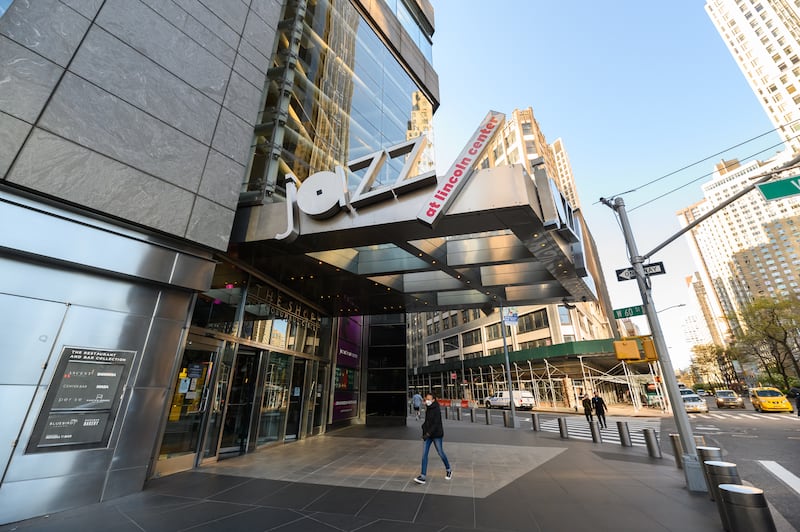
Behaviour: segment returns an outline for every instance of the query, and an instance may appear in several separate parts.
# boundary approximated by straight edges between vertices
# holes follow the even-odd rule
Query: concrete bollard
[[[708,473],[709,479],[709,492],[713,492],[713,496],[722,522],[723,528],[727,531],[731,530],[724,504],[722,500],[718,486],[722,484],[742,484],[736,464],[729,462],[711,460],[704,463]]]
[[[563,439],[568,439],[569,437],[568,427],[567,422],[567,418],[563,417],[558,417],[558,421],[560,436]]]
[[[603,443],[602,434],[600,430],[600,426],[598,421],[590,421],[589,424],[593,443]]]
[[[616,421],[617,426],[621,445],[625,447],[633,447],[627,422],[623,421]]]
[[[657,432],[654,430],[656,429],[648,428],[643,429],[643,433],[649,456],[652,458],[662,458],[662,454],[659,442]]]
[[[718,489],[730,527],[730,532],[776,532],[776,527],[768,506],[763,490],[754,487],[732,484],[719,484]]]
[[[697,448],[698,461],[700,462],[701,467],[708,489],[710,500],[714,501],[714,490],[711,489],[711,483],[705,463],[707,461],[721,461],[723,457],[721,449],[717,447],[699,446]]]
[[[485,412],[485,423],[486,425],[490,425],[492,424],[492,420],[491,413],[490,409],[486,409]]]
[[[541,431],[541,426],[539,413],[533,413],[531,414],[532,420],[531,418],[532,424],[532,430],[535,431]]]
[[[460,405],[458,408],[457,406],[455,411],[456,415],[456,419],[459,421],[463,420],[462,419],[462,411]]]
[[[476,410],[475,408],[471,408],[469,409],[470,419],[471,423],[474,423],[476,420]]]
[[[512,413],[510,410],[504,410],[503,413],[504,422],[504,426],[508,428],[514,428],[513,418]]]
[[[672,432],[669,436],[673,452],[675,459],[676,467],[679,469],[683,469],[683,463],[682,456],[683,452],[682,445],[680,439],[680,435]]]

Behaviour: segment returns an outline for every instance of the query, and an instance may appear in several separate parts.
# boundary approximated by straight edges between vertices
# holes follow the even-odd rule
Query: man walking
[[[434,396],[429,392],[425,397],[426,410],[425,415],[425,420],[422,425],[422,437],[424,441],[423,453],[421,467],[421,473],[413,480],[419,484],[426,484],[426,478],[428,459],[428,455],[431,444],[434,444],[437,452],[442,460],[446,470],[445,480],[450,480],[452,477],[452,470],[447,457],[443,449],[443,438],[444,434],[440,407]]]
[[[423,399],[419,393],[415,393],[412,398],[412,405],[414,412],[416,420],[420,420],[420,410]]]
[[[582,403],[587,422],[591,423],[593,421],[592,412],[592,401],[588,394],[585,394],[583,398]]]
[[[601,398],[596,391],[593,398],[591,402],[602,428],[607,428],[605,414],[607,407],[602,397]]]

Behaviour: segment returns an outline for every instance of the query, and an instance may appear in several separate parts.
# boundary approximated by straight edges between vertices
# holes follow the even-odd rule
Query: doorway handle
[[[209,399],[209,390],[208,386],[204,386],[203,391],[203,396],[201,402],[200,407],[197,411],[197,413],[204,414],[207,408]]]

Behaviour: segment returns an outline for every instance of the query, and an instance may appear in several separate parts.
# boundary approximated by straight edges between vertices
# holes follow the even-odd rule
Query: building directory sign
[[[64,347],[54,376],[26,452],[83,449],[107,446],[117,407],[136,351]]]

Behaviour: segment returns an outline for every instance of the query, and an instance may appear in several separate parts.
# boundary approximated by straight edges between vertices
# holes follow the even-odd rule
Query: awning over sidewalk
[[[482,307],[487,312],[496,307],[596,300],[594,281],[586,269],[580,217],[569,205],[540,167],[532,178],[520,164],[475,171],[461,182],[461,189],[442,215],[431,223],[422,219],[432,212],[427,205],[438,205],[450,179],[420,176],[363,194],[357,208],[356,201],[313,203],[308,195],[328,196],[336,175],[332,172],[314,182],[307,178],[294,197],[292,186],[288,186],[288,203],[258,205],[240,211],[235,236],[234,252],[243,261],[268,274],[281,284],[331,315],[363,315]]]

